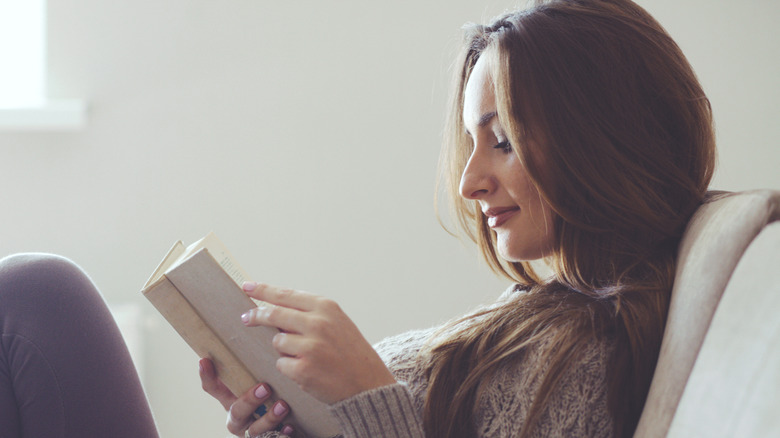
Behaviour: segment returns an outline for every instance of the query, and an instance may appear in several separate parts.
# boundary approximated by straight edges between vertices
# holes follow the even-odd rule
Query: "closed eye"
[[[494,149],[498,149],[502,151],[507,153],[511,151],[512,149],[511,144],[507,141],[502,141],[493,146]]]

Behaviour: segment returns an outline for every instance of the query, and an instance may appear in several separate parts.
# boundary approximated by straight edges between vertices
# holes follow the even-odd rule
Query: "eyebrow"
[[[485,127],[497,114],[497,112],[496,111],[492,111],[481,115],[478,121],[477,126],[479,128]],[[467,128],[465,133],[471,136],[471,134]]]

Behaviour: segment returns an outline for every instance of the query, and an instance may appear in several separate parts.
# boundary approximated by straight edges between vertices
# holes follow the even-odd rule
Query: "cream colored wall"
[[[301,1],[297,2],[188,0],[148,1],[49,0],[50,96],[86,98],[91,106],[89,127],[78,133],[0,133],[0,202],[4,207],[0,252],[47,251],[68,255],[87,269],[111,303],[140,303],[145,315],[145,385],[163,437],[226,436],[222,408],[200,390],[195,356],[137,292],[173,240],[191,241],[213,229],[257,279],[322,293],[338,300],[372,342],[405,329],[434,324],[495,296],[506,286],[479,262],[473,249],[446,234],[438,225],[432,207],[434,179],[451,59],[464,21],[482,21],[515,4],[511,1]],[[714,186],[721,189],[780,188],[778,103],[778,3],[769,1],[647,0],[642,3],[664,23],[693,62],[715,107],[720,147],[720,167]]]

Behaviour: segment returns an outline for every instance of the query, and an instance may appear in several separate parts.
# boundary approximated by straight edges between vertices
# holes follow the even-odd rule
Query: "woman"
[[[702,200],[714,168],[714,139],[710,106],[686,58],[660,25],[641,8],[627,0],[543,0],[531,9],[501,16],[488,26],[469,26],[458,70],[441,169],[461,226],[480,248],[487,261],[499,273],[517,283],[494,304],[434,330],[413,332],[383,341],[373,350],[335,303],[307,293],[254,284],[244,285],[249,295],[279,306],[270,311],[256,310],[243,316],[245,324],[274,326],[284,330],[273,341],[282,356],[277,367],[321,401],[330,403],[347,436],[469,437],[476,436],[630,436],[638,423],[658,355],[674,273],[676,248],[687,221]],[[203,387],[229,410],[228,430],[256,437],[279,426],[288,410],[283,402],[256,421],[250,415],[269,395],[266,384],[236,399],[219,383],[209,361],[201,361]],[[544,260],[552,274],[539,276],[529,262]]]

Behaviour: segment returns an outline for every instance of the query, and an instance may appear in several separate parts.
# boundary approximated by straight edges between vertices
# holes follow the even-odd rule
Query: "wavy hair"
[[[589,342],[606,339],[615,346],[608,365],[608,404],[617,436],[630,436],[637,424],[657,361],[675,270],[677,245],[688,221],[703,199],[716,163],[711,106],[684,54],[659,23],[630,0],[539,0],[530,9],[502,15],[488,25],[467,25],[464,48],[458,61],[449,119],[440,165],[441,181],[449,194],[457,224],[476,243],[492,269],[514,281],[525,291],[504,305],[466,317],[472,324],[453,323],[452,327],[464,327],[428,346],[429,387],[423,413],[427,437],[464,437],[474,435],[472,418],[483,381],[536,345],[551,345],[544,352],[545,371],[532,370],[541,383],[522,430],[522,437],[532,433],[568,364],[580,357]],[[487,225],[477,202],[459,197],[458,183],[473,147],[463,123],[464,89],[474,66],[481,57],[488,61],[494,84],[498,116],[513,147],[537,189],[554,214],[554,249],[546,261],[554,274],[542,279],[528,262],[508,262],[497,256],[496,235]]]

